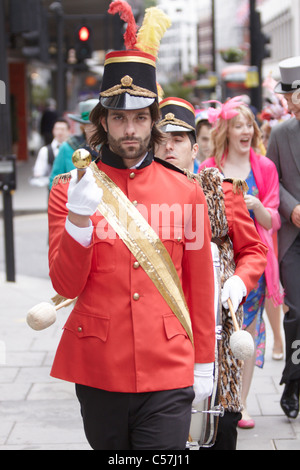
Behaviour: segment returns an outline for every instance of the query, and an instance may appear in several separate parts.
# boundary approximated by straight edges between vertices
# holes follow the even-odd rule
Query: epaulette
[[[65,184],[69,182],[71,178],[71,172],[67,172],[69,173],[65,173],[57,175],[53,180],[52,185],[52,187],[55,186],[60,182],[63,184]]]
[[[227,182],[232,183],[233,187],[233,191],[235,194],[246,193],[247,193],[248,189],[249,189],[248,185],[245,180],[234,178],[226,178],[225,177],[224,182]]]
[[[168,162],[158,158],[159,157],[154,157],[154,161],[161,164],[165,167],[174,171],[178,172],[187,176],[189,180],[199,180],[199,174],[193,173],[186,169],[182,169]],[[245,180],[234,178],[224,178],[222,181],[232,183],[233,187],[233,192],[238,194],[241,192],[246,193],[249,189],[247,184]],[[213,167],[209,167],[204,169],[203,174],[206,174],[206,180],[213,176],[217,176],[217,174],[220,174],[219,170]]]

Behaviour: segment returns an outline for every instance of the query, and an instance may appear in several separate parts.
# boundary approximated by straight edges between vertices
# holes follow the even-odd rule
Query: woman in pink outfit
[[[264,274],[260,279],[256,288],[248,294],[247,300],[244,305],[244,328],[252,334],[256,344],[256,355],[244,363],[242,383],[242,400],[244,407],[242,419],[239,423],[239,427],[250,428],[256,425],[247,412],[246,402],[251,383],[255,364],[263,368],[264,361],[265,339],[265,328],[263,318],[263,314],[265,299],[265,287],[275,306],[283,303],[283,295],[279,280],[279,268],[272,236],[280,227],[280,217],[278,212],[279,200],[279,182],[276,168],[271,160],[259,154],[260,132],[252,112],[240,99],[240,97],[235,97],[216,109],[212,108],[208,110],[209,120],[214,126],[212,131],[213,157],[206,160],[200,165],[199,171],[206,167],[217,167],[226,178],[234,178],[246,180],[249,189],[245,197],[247,207],[262,240],[269,248],[267,257],[268,263]]]

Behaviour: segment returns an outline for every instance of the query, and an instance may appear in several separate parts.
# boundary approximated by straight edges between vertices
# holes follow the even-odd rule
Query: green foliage
[[[221,50],[220,49],[220,53],[223,60],[228,63],[236,63],[241,61],[245,56],[246,52],[243,50],[239,48],[227,48],[229,49]]]
[[[157,6],[157,0],[144,0],[144,5],[145,9],[150,7],[154,7]]]
[[[164,99],[170,96],[173,96],[184,99],[188,101],[190,100],[193,95],[194,89],[192,86],[185,86],[180,82],[173,82],[163,86],[164,95]]]

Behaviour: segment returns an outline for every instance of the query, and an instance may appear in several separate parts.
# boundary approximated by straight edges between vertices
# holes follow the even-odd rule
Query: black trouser
[[[76,384],[76,393],[80,403],[86,437],[93,450],[184,450],[188,439],[191,417],[191,405],[194,398],[193,387],[164,391],[141,393],[121,393],[111,392]]]
[[[200,450],[236,450],[237,440],[237,426],[238,422],[242,417],[241,413],[238,413],[225,411],[224,416],[221,418],[219,420],[217,435],[215,444],[211,447],[207,448],[200,448]]]
[[[300,335],[300,284],[299,279],[300,257],[300,234],[298,236],[281,261],[280,266],[281,281],[285,291],[285,298],[284,302],[288,306],[289,310],[284,316],[284,327],[286,347],[286,362],[281,381],[281,383],[288,383],[292,380],[300,379],[299,349]]]

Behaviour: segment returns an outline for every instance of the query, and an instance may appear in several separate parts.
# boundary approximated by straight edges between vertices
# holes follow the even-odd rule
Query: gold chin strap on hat
[[[164,125],[170,124],[186,128],[194,131],[195,130],[193,126],[190,125],[184,121],[177,119],[173,113],[169,113],[167,114],[166,114],[165,118],[158,123],[158,127],[160,128],[166,126]]]
[[[150,98],[156,98],[157,94],[148,90],[133,84],[133,80],[128,74],[121,79],[121,83],[111,88],[100,93],[100,96],[104,98],[124,94],[122,93],[127,93],[133,96],[145,97]]]

